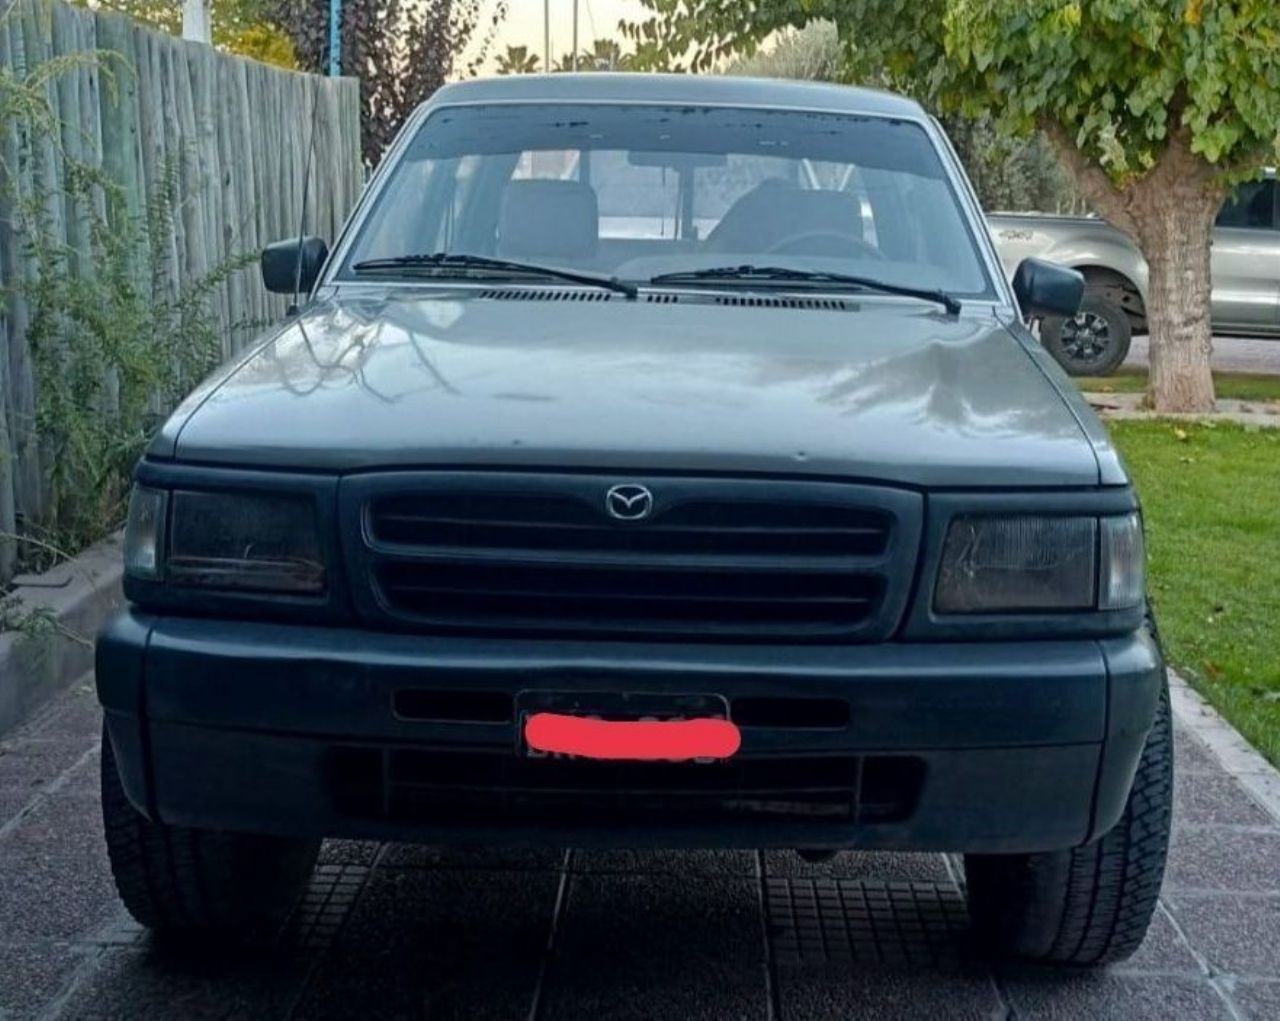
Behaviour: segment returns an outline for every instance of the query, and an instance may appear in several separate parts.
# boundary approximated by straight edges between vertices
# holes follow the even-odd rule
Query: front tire
[[[153,823],[136,810],[124,794],[109,738],[104,728],[101,764],[102,807],[107,848],[115,885],[125,906],[138,922],[160,933],[181,937],[216,937],[252,943],[275,936],[305,888],[318,854],[320,841],[203,830]]]
[[[1122,817],[1111,831],[1087,846],[1063,851],[1015,855],[967,855],[965,861],[970,915],[979,938],[996,956],[1021,958],[1050,964],[1094,966],[1129,958],[1143,942],[1156,906],[1165,868],[1172,812],[1172,726],[1168,690],[1165,684]]]
[[[1067,373],[1073,376],[1107,376],[1116,371],[1127,357],[1132,342],[1132,325],[1126,312],[1117,304],[1095,291],[1086,291],[1077,315],[1069,319],[1046,318],[1041,327],[1041,339],[1044,346]]]

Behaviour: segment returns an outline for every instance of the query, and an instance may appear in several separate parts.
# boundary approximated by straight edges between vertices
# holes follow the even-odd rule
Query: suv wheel
[[[1046,318],[1041,325],[1041,339],[1044,346],[1061,366],[1072,376],[1108,376],[1119,368],[1129,352],[1132,336],[1131,322],[1122,307],[1093,291],[1086,291],[1078,313],[1070,319]]]
[[[108,735],[104,729],[101,762],[101,792],[106,843],[116,887],[127,909],[139,923],[163,933],[182,936],[214,935],[245,941],[274,937],[305,888],[319,851],[319,841],[201,830],[150,822],[131,805],[123,790]]]
[[[1165,686],[1122,817],[1112,830],[1090,845],[1063,851],[1016,855],[967,855],[965,861],[970,914],[979,938],[994,954],[1056,964],[1096,966],[1130,957],[1143,941],[1155,908],[1165,868],[1172,811],[1172,739],[1169,697]]]

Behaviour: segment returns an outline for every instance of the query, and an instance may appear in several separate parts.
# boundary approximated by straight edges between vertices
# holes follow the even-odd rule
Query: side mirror
[[[1050,316],[1069,318],[1077,314],[1084,294],[1085,282],[1082,273],[1051,262],[1028,257],[1019,264],[1013,278],[1012,286],[1024,317],[1031,318]]]
[[[299,293],[306,294],[311,290],[328,256],[327,242],[318,237],[303,237],[276,242],[267,246],[262,253],[260,261],[262,280],[267,290],[274,293],[291,294],[297,289]]]

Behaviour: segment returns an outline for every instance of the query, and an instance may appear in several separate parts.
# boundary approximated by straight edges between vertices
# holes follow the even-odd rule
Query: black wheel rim
[[[1114,343],[1114,339],[1109,322],[1105,317],[1089,311],[1081,311],[1071,318],[1064,321],[1060,330],[1061,346],[1064,356],[1076,367],[1087,367],[1099,364],[1105,361]]]

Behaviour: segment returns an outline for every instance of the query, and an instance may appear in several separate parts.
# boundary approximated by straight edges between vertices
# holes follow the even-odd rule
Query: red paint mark
[[[603,760],[685,760],[701,758],[728,759],[737,752],[741,743],[740,730],[732,722],[720,719],[698,719],[671,721],[608,721],[550,713],[537,713],[529,717],[525,726],[526,741],[532,749],[542,752],[568,754]]]

